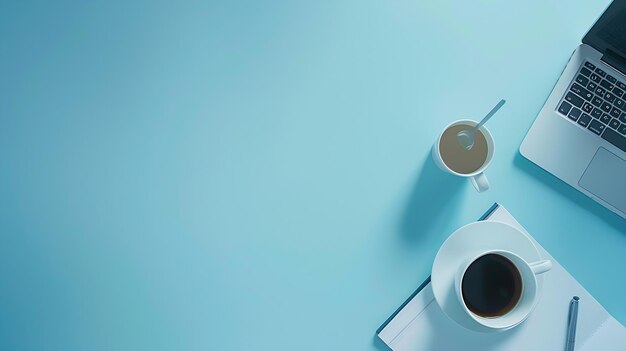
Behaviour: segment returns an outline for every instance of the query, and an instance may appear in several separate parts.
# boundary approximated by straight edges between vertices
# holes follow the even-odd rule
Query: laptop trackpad
[[[603,148],[599,148],[596,154],[580,180],[579,185],[622,212],[626,212],[626,162],[617,156]]]

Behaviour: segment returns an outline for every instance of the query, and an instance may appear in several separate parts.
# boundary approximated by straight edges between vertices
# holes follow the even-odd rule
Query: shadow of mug
[[[407,241],[413,243],[425,238],[433,230],[440,232],[444,229],[443,225],[454,215],[461,204],[461,189],[466,180],[442,171],[434,162],[429,151],[423,163],[421,171],[409,196],[400,224],[400,232]]]

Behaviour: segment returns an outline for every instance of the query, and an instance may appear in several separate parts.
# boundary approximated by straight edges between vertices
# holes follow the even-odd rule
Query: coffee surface
[[[444,131],[439,144],[440,153],[444,163],[452,170],[458,173],[467,174],[477,171],[486,161],[488,153],[488,148],[486,138],[480,130],[475,133],[475,145],[469,150],[465,149],[458,141],[457,134],[463,130],[472,128],[470,125],[460,124],[451,127]]]
[[[484,317],[496,317],[504,315],[510,311],[515,307],[521,296],[522,288],[522,282],[520,273],[513,263],[506,257],[496,254],[487,254],[475,260],[468,268],[463,276],[461,289],[464,302],[468,309],[477,315]]]

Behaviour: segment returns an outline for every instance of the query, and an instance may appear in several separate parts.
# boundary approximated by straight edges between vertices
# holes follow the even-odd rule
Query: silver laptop
[[[523,156],[626,219],[626,0],[614,0],[584,37],[582,43],[574,52],[557,83],[520,147],[520,151]]]

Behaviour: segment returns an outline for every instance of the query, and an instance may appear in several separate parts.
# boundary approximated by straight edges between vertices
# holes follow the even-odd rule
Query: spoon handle
[[[506,101],[503,99],[499,101],[499,102],[480,122],[474,127],[474,131],[476,131],[492,117],[505,103]]]

